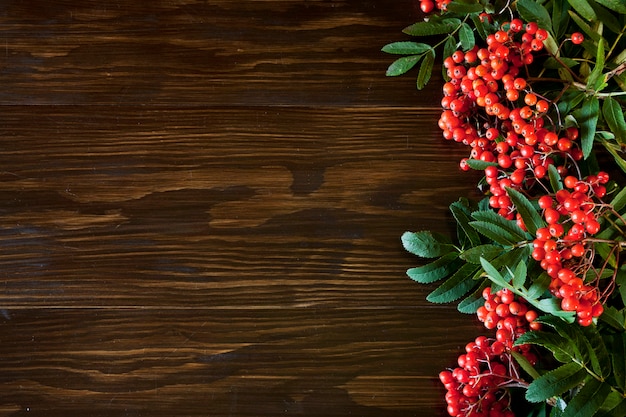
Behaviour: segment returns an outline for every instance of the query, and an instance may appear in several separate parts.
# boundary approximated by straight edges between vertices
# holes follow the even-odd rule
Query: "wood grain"
[[[474,175],[459,176],[457,162],[467,151],[443,140],[436,124],[440,86],[436,75],[426,91],[416,93],[412,78],[389,79],[383,73],[393,58],[380,53],[382,44],[403,38],[400,30],[420,17],[414,1],[230,1],[171,0],[147,1],[7,0],[0,5],[0,384],[0,416],[276,416],[444,416],[443,392],[436,377],[481,330],[477,323],[448,306],[426,304],[425,297],[433,287],[416,285],[405,276],[405,270],[421,262],[403,251],[398,237],[407,229],[454,233],[447,206],[461,196],[476,196]]]

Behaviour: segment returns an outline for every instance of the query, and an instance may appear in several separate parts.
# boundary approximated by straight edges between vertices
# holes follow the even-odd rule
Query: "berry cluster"
[[[607,173],[601,172],[596,175],[591,175],[582,180],[572,176],[565,177],[564,182],[565,187],[553,196],[547,195],[540,197],[538,202],[543,211],[543,216],[548,226],[537,230],[533,246],[532,258],[536,259],[551,278],[550,289],[553,295],[560,299],[562,310],[576,312],[579,325],[589,326],[594,318],[601,315],[603,311],[597,279],[591,283],[585,283],[587,272],[592,266],[593,251],[588,246],[589,239],[600,231],[599,218],[606,206],[599,200],[606,195],[605,184],[610,180]]]
[[[507,289],[503,289],[493,293],[489,286],[483,290],[484,305],[478,309],[477,316],[487,329],[496,330],[495,339],[480,336],[466,346],[466,353],[459,356],[457,368],[443,371],[438,375],[447,390],[446,398],[448,415],[455,417],[482,416],[493,416],[510,417],[515,416],[510,409],[510,395],[508,388],[515,386],[525,386],[525,382],[520,377],[517,365],[511,356],[512,351],[520,352],[533,366],[538,360],[530,345],[513,346],[516,339],[527,331],[540,329],[541,325],[536,321],[537,312],[529,308],[526,301]]]
[[[454,417],[481,416],[515,417],[510,408],[510,393],[507,388],[512,385],[523,383],[517,374],[516,364],[512,360],[511,355],[506,353],[505,345],[498,341],[491,340],[484,336],[480,336],[466,346],[466,352],[458,357],[458,367],[440,372],[439,377],[447,391],[445,396],[448,414]]]
[[[525,78],[520,75],[521,69],[533,62],[537,53],[543,50],[548,33],[532,22],[525,25],[518,18],[503,24],[502,29],[488,36],[484,48],[475,47],[467,52],[457,51],[443,61],[450,80],[443,85],[442,113],[438,123],[443,132],[444,138],[465,144],[471,147],[470,157],[461,160],[461,169],[469,170],[468,159],[480,160],[492,164],[484,172],[491,196],[490,205],[504,217],[511,219],[515,218],[515,208],[506,192],[507,187],[529,190],[548,175],[549,166],[554,164],[561,175],[566,175],[573,164],[583,158],[583,154],[577,143],[578,131],[575,127],[556,130],[548,114],[555,104],[534,92]]]

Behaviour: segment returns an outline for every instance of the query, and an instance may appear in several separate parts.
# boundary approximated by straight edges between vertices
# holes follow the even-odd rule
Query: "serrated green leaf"
[[[592,416],[599,410],[611,391],[611,386],[606,383],[597,380],[589,376],[586,380],[583,386],[580,390],[568,404],[561,417],[575,417]]]
[[[532,382],[529,386],[526,392],[526,399],[530,402],[536,403],[545,401],[550,398],[561,394],[579,385],[586,377],[587,373],[583,367],[575,362],[571,362],[563,365],[556,369],[546,373]]]
[[[386,72],[386,76],[398,76],[404,74],[414,67],[418,62],[422,59],[423,55],[412,55],[410,56],[402,57],[395,60],[388,68]]]
[[[511,239],[516,241],[513,243],[518,243],[527,239],[528,235],[517,225],[516,221],[506,219],[496,213],[492,210],[480,210],[472,213],[471,217],[478,221],[484,221],[496,225],[507,232]]]
[[[586,97],[583,101],[583,105],[575,111],[575,117],[579,124],[580,128],[581,145],[584,158],[588,158],[591,153],[595,136],[597,123],[599,114],[599,101],[597,97],[593,96],[591,97]]]
[[[462,313],[467,314],[473,314],[477,311],[480,306],[484,305],[484,299],[482,296],[482,292],[489,284],[489,280],[483,280],[480,286],[471,294],[461,301],[457,306],[457,310]]]
[[[568,0],[569,3],[581,16],[589,21],[593,21],[597,19],[597,17],[594,10],[591,6],[587,0]]]
[[[425,284],[431,283],[440,280],[456,271],[462,262],[458,260],[458,252],[451,252],[446,254],[434,261],[422,266],[411,268],[407,270],[407,275],[413,280],[420,283]]]
[[[475,39],[473,31],[471,27],[467,23],[463,23],[460,28],[458,33],[459,35],[459,39],[461,43],[463,50],[467,51],[473,48],[475,44]]]
[[[584,327],[580,326],[575,327],[575,332],[580,332],[582,337],[579,337],[576,342],[583,346],[580,349],[583,354],[583,358],[590,364],[592,369],[596,374],[603,378],[607,377],[610,373],[611,366],[609,353],[603,340],[595,325],[592,325]]]
[[[513,287],[517,289],[523,288],[525,282],[527,277],[527,266],[525,262],[519,262],[513,272],[513,276],[512,283]]]
[[[495,242],[499,243],[504,246],[512,246],[519,242],[516,238],[507,231],[498,225],[490,222],[482,221],[473,221],[469,224],[481,234]]]
[[[604,101],[602,108],[602,111],[604,119],[617,140],[617,142],[623,145],[626,145],[626,122],[622,108],[618,101],[608,96]]]
[[[481,241],[480,237],[476,231],[469,225],[470,219],[470,209],[461,201],[456,201],[449,206],[450,210],[457,223],[458,226],[464,234],[468,241],[471,247],[480,245]]]
[[[418,22],[403,29],[403,33],[413,36],[428,36],[446,34],[454,32],[461,23],[460,19],[452,18],[444,19],[440,21],[428,21]]]
[[[406,232],[403,234],[401,239],[405,250],[411,253],[424,258],[437,258],[455,250],[454,247],[446,236],[428,231],[423,231],[419,232]]]
[[[453,275],[441,285],[426,297],[427,301],[434,303],[445,303],[454,301],[465,295],[471,290],[478,285],[478,282],[472,279],[471,275],[475,274],[480,268],[475,265],[469,264],[465,264]]]
[[[622,14],[626,14],[626,3],[623,2],[623,0],[594,0],[598,3],[618,13]]]
[[[561,336],[543,331],[531,331],[523,334],[515,341],[515,345],[518,346],[526,344],[531,344],[544,347],[550,351],[555,357],[559,361],[563,363],[570,363],[575,356],[574,352],[569,344],[570,342],[562,337]]]
[[[413,55],[418,55],[423,53],[431,49],[431,46],[424,43],[420,43],[408,41],[403,41],[399,42],[395,42],[385,45],[381,51],[392,54]]]
[[[534,0],[517,0],[517,9],[523,19],[527,21],[533,21],[537,23],[539,27],[543,28],[550,31],[552,30],[551,18],[548,12],[544,6]]]
[[[431,48],[430,50],[425,53],[418,73],[416,84],[418,90],[423,89],[426,84],[427,84],[431,77],[434,64],[435,56],[435,50]]]
[[[504,278],[496,268],[488,261],[481,257],[481,263],[482,267],[486,274],[489,279],[497,285],[501,287],[506,288],[510,287],[510,284]]]
[[[479,3],[463,3],[456,1],[449,2],[446,7],[446,10],[451,12],[460,14],[465,15],[475,13],[479,13],[484,10],[484,6]]]
[[[459,257],[469,263],[476,264],[480,264],[480,259],[484,258],[489,261],[501,254],[502,254],[505,249],[501,246],[490,244],[484,244],[471,248],[460,253]]]
[[[549,165],[548,170],[549,178],[552,190],[555,193],[564,188],[563,187],[563,186],[560,174],[558,172],[557,168],[553,165]]]
[[[538,228],[545,227],[545,223],[531,202],[520,192],[512,188],[506,188],[507,193],[514,205],[515,205],[518,212],[521,216],[528,231],[531,235],[535,235]]]

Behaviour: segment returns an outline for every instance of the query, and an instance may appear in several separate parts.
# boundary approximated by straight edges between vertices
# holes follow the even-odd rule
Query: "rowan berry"
[[[573,44],[577,45],[581,44],[584,40],[584,36],[582,33],[578,32],[574,32],[571,36],[571,40]]]

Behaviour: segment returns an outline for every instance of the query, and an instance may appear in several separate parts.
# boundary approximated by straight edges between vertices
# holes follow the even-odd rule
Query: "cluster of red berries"
[[[447,411],[450,416],[457,417],[484,416],[515,417],[510,407],[510,393],[507,387],[519,381],[515,364],[502,343],[489,339],[484,336],[480,336],[466,346],[466,352],[458,357],[458,367],[440,372],[439,377],[447,391],[445,397],[447,404]]]
[[[509,349],[519,350],[519,347],[513,346],[515,340],[520,336],[530,330],[539,330],[541,327],[540,323],[536,321],[538,314],[534,309],[530,308],[527,302],[523,298],[517,297],[511,290],[504,288],[492,294],[491,287],[486,287],[483,291],[484,304],[477,311],[477,316],[487,329],[492,330],[496,330],[495,339]],[[536,362],[536,357],[524,347],[523,353],[528,355],[527,359],[532,363]]]
[[[450,80],[443,85],[442,112],[439,122],[444,138],[465,144],[471,147],[470,157],[461,160],[461,168],[469,171],[468,158],[493,164],[484,171],[491,196],[490,203],[504,218],[515,219],[515,208],[506,192],[506,188],[530,189],[547,176],[550,165],[555,165],[561,175],[566,175],[572,164],[582,159],[583,154],[577,143],[578,129],[571,127],[558,132],[550,128],[552,124],[548,114],[554,104],[534,92],[524,77],[520,76],[521,68],[534,62],[534,54],[542,50],[549,33],[532,22],[525,25],[519,18],[502,25],[502,29],[488,36],[484,48],[475,47],[467,52],[457,51],[443,61]]]
[[[594,283],[586,283],[585,278],[591,265],[593,251],[588,248],[588,240],[600,231],[601,226],[598,220],[606,206],[599,200],[606,195],[605,185],[609,180],[609,174],[600,171],[597,175],[591,175],[582,180],[570,175],[564,178],[564,188],[553,196],[545,195],[539,198],[538,203],[543,212],[543,216],[548,226],[538,229],[533,244],[532,256],[551,277],[550,289],[553,295],[560,299],[562,310],[576,312],[578,323],[584,326],[590,325],[594,317],[599,317],[603,311],[597,279]]]
[[[486,416],[514,417],[510,407],[510,395],[508,388],[516,385],[523,386],[525,383],[520,377],[516,362],[512,358],[511,351],[520,352],[531,364],[537,363],[537,357],[529,345],[514,346],[515,340],[528,331],[541,329],[541,325],[537,320],[537,312],[529,307],[526,301],[507,289],[498,290],[494,294],[488,286],[483,291],[484,305],[478,309],[477,316],[487,329],[496,330],[495,338],[480,336],[466,346],[466,352],[458,357],[458,367],[440,372],[439,377],[447,391],[446,397],[448,415],[455,417]]]

